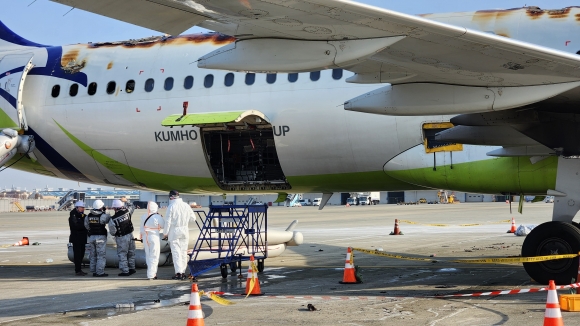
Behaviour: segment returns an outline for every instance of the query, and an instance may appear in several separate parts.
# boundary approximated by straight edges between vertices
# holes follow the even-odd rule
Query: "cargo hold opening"
[[[162,122],[163,126],[173,127],[189,125],[199,127],[204,154],[210,171],[217,185],[224,191],[247,191],[254,192],[258,191],[277,192],[292,189],[287,181],[279,161],[276,149],[272,125],[264,114],[255,110],[247,111],[214,112],[174,115],[167,118]]]
[[[264,125],[261,129],[249,129],[244,126],[228,127],[223,130],[201,130],[201,133],[207,160],[215,179],[222,189],[232,191],[281,190],[290,189],[280,165],[275,145],[273,131],[270,125]]]

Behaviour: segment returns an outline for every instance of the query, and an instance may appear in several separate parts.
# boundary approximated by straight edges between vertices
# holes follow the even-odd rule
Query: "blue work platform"
[[[241,268],[241,262],[249,260],[252,253],[258,262],[258,270],[263,272],[264,260],[267,256],[267,205],[231,205],[217,206],[211,205],[207,214],[203,211],[195,211],[197,218],[196,222],[200,230],[199,236],[193,249],[188,265],[191,275],[196,277],[216,267],[220,267],[222,277],[226,278],[228,274],[228,265],[233,272]]]

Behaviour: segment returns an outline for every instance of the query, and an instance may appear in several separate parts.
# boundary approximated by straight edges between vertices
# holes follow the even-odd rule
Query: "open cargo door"
[[[272,126],[267,117],[261,112],[255,110],[241,111],[200,113],[180,115],[173,115],[163,120],[162,125],[168,127],[195,126],[200,128],[200,134],[207,163],[218,186],[225,191],[254,191],[276,192],[291,189],[282,170],[277,154]]]

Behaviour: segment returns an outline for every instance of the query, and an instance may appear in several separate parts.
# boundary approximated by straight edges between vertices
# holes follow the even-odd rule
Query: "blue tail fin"
[[[0,51],[12,50],[21,48],[22,47],[49,47],[47,46],[36,43],[29,41],[18,35],[11,30],[0,21]]]

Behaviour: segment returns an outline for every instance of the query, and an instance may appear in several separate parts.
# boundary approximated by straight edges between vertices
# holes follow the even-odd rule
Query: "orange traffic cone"
[[[348,246],[346,256],[344,272],[343,276],[343,280],[338,283],[343,284],[357,284],[362,283],[356,279],[354,264],[354,257],[352,254],[352,249]]]
[[[563,321],[558,300],[557,292],[556,290],[554,281],[550,279],[549,284],[547,299],[545,314],[544,322],[544,326],[564,326]]]
[[[262,295],[258,278],[258,271],[255,265],[254,258],[253,254],[250,257],[250,264],[248,270],[245,295]],[[253,287],[252,284],[252,278],[253,280]]]
[[[188,315],[187,326],[205,326],[204,321],[203,314],[200,302],[199,292],[198,291],[198,287],[196,283],[192,283],[192,289],[190,297],[190,302]]]
[[[508,233],[515,233],[516,231],[515,219],[516,218],[512,217],[511,225],[511,229],[506,232]]]
[[[29,241],[28,237],[23,237],[23,239],[13,244],[15,245],[12,246],[22,246],[29,245]]]
[[[394,231],[389,234],[392,235],[402,235],[402,233],[400,232],[398,219],[395,219]]]
[[[346,207],[350,207],[350,203],[349,205],[347,202]]]

